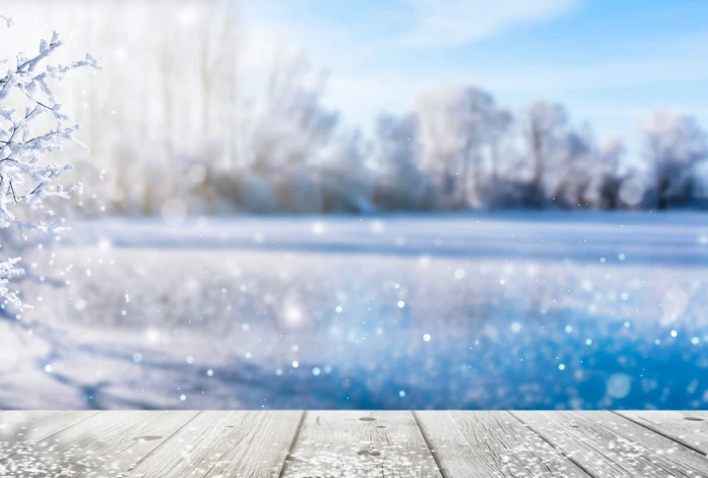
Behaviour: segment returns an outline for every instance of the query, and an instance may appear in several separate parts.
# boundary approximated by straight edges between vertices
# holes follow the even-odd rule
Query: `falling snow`
[[[695,240],[702,226],[690,219],[671,229],[661,223],[682,218],[594,218],[568,225],[550,216],[541,221],[520,217],[503,220],[379,219],[375,228],[365,219],[258,219],[201,221],[178,229],[151,222],[111,222],[79,224],[59,248],[37,248],[28,257],[38,274],[52,279],[52,284],[30,284],[27,295],[42,298],[17,322],[0,322],[0,404],[5,407],[66,408],[122,407],[171,408],[631,408],[702,408],[708,405],[708,348],[708,284],[699,265],[708,263],[708,249]],[[680,252],[656,242],[655,228],[661,228],[661,240],[681,245]],[[253,237],[269,238],[256,244]]]

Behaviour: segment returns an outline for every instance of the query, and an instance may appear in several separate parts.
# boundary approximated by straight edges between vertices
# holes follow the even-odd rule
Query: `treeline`
[[[125,150],[115,156],[112,211],[133,214],[159,214],[164,204],[180,203],[187,214],[345,212],[540,209],[633,209],[706,208],[705,173],[699,168],[708,155],[707,135],[691,116],[674,112],[657,112],[648,120],[643,131],[642,156],[634,163],[627,162],[624,144],[620,139],[599,142],[589,126],[574,128],[564,107],[545,101],[536,102],[516,114],[498,106],[491,94],[473,86],[438,89],[422,96],[414,111],[404,115],[381,115],[369,137],[359,132],[338,131],[338,115],[322,106],[316,93],[304,91],[287,92],[284,109],[270,109],[270,115],[239,142],[248,142],[245,156],[229,156],[223,149],[224,143],[214,142],[201,153],[171,156],[172,161],[158,162],[141,157],[137,148]]]
[[[657,112],[645,122],[640,152],[629,157],[621,138],[600,141],[589,126],[575,123],[562,105],[540,100],[515,112],[499,104],[492,94],[476,86],[444,86],[422,93],[407,114],[383,114],[365,131],[346,128],[339,113],[322,103],[326,77],[311,67],[303,54],[265,40],[262,32],[250,31],[237,0],[172,1],[168,2],[64,0],[59,8],[39,0],[8,0],[16,21],[37,29],[45,24],[36,19],[37,12],[45,12],[50,27],[70,32],[69,56],[89,51],[102,59],[103,72],[80,79],[59,95],[71,113],[85,127],[79,136],[92,154],[78,159],[74,179],[83,182],[89,195],[82,200],[82,211],[150,215],[171,212],[194,214],[273,213],[538,209],[664,209],[708,206],[704,162],[708,155],[707,134],[691,116],[678,112]]]

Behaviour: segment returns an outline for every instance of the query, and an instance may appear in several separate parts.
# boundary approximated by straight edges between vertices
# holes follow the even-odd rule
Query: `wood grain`
[[[30,469],[41,476],[51,476],[60,470],[66,475],[76,478],[99,475],[108,476],[125,471],[151,452],[164,440],[195,416],[197,412],[167,412],[118,411],[98,413],[41,440],[21,442],[13,451],[0,461],[0,476],[16,476],[24,476]]]
[[[95,411],[86,411],[82,412],[68,411],[1,411],[0,416],[0,460],[13,453],[13,449],[20,445],[38,442],[79,423],[99,413]]]
[[[334,477],[421,477],[440,478],[441,474],[411,412],[318,411],[307,412],[293,450],[287,461],[283,476],[289,478]]]
[[[230,412],[204,411],[176,433],[163,445],[124,476],[138,478],[179,478],[194,477],[215,478],[219,477],[228,478],[245,477],[254,478],[279,477],[287,454],[297,432],[303,412],[246,411]]]
[[[570,459],[594,477],[657,477],[692,478],[708,476],[708,461],[706,457],[674,441],[649,430],[611,412],[511,412],[561,451]]]
[[[678,442],[703,454],[708,455],[708,412],[704,411],[685,412],[681,411],[623,411],[616,413],[638,424]]]
[[[255,411],[204,411],[30,412],[0,411],[0,477],[57,478],[324,478],[334,477],[511,478],[639,478],[689,478],[708,477],[708,412],[390,412],[333,411],[291,412]]]
[[[518,420],[507,412],[415,412],[421,428],[446,478],[486,477],[528,477],[581,478],[589,476],[571,462],[537,434],[526,427]]]

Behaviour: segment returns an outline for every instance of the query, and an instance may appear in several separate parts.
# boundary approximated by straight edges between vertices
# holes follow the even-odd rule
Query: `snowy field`
[[[22,287],[34,308],[19,319],[0,320],[0,408],[532,408],[705,408],[708,404],[708,216],[694,214],[526,214],[510,215],[253,218],[195,220],[176,226],[153,220],[82,222],[53,249],[36,249],[24,255],[37,280]]]

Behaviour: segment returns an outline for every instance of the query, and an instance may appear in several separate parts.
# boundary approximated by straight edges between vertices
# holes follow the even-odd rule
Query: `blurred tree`
[[[696,197],[696,166],[708,158],[708,134],[699,125],[695,118],[679,112],[661,111],[655,113],[645,127],[643,133],[644,158],[650,168],[656,207],[661,210],[666,209],[671,206],[686,206]]]
[[[548,202],[550,190],[554,190],[557,179],[557,168],[565,149],[568,145],[566,141],[566,130],[568,119],[565,108],[561,105],[543,100],[531,104],[524,112],[522,117],[523,133],[526,149],[530,162],[531,193],[534,197],[527,198],[528,204],[540,206]]]
[[[600,209],[615,210],[623,206],[620,194],[621,188],[623,184],[627,179],[628,175],[622,173],[621,168],[623,158],[626,153],[626,148],[624,142],[619,138],[611,138],[603,143],[599,149],[599,173],[596,179],[596,192],[594,198],[595,206]]]
[[[71,85],[70,113],[88,126],[78,137],[94,148],[90,159],[73,150],[63,154],[79,166],[66,181],[80,180],[99,193],[93,208],[125,214],[159,214],[162,204],[184,195],[189,213],[293,211],[399,209],[608,208],[654,206],[665,208],[690,203],[698,193],[703,134],[693,119],[655,119],[645,130],[643,156],[651,174],[628,173],[622,141],[600,142],[589,127],[574,127],[563,105],[541,100],[515,114],[498,105],[490,92],[470,85],[438,87],[421,94],[411,114],[380,116],[371,133],[346,131],[338,112],[325,102],[326,75],[310,65],[306,56],[263,31],[249,32],[243,17],[241,0],[176,0],[168,2],[65,0],[60,4],[34,0],[10,0],[30,27],[37,28],[48,19],[70,30],[75,44],[85,45],[103,58],[108,72],[99,83],[81,75]],[[363,197],[353,200],[354,190]],[[73,14],[58,14],[70,8]]]
[[[508,113],[499,109],[492,95],[482,89],[470,86],[444,88],[425,93],[418,102],[417,111],[420,127],[425,169],[441,176],[441,187],[445,203],[454,207],[482,206],[484,150],[498,145],[501,137],[507,130],[511,119]]]
[[[400,116],[385,114],[380,116],[376,121],[375,138],[375,165],[376,183],[374,195],[374,202],[378,208],[386,210],[418,210],[431,209],[435,204],[435,194],[434,186],[429,177],[424,174],[421,168],[419,129],[419,121],[417,115],[413,113]]]

